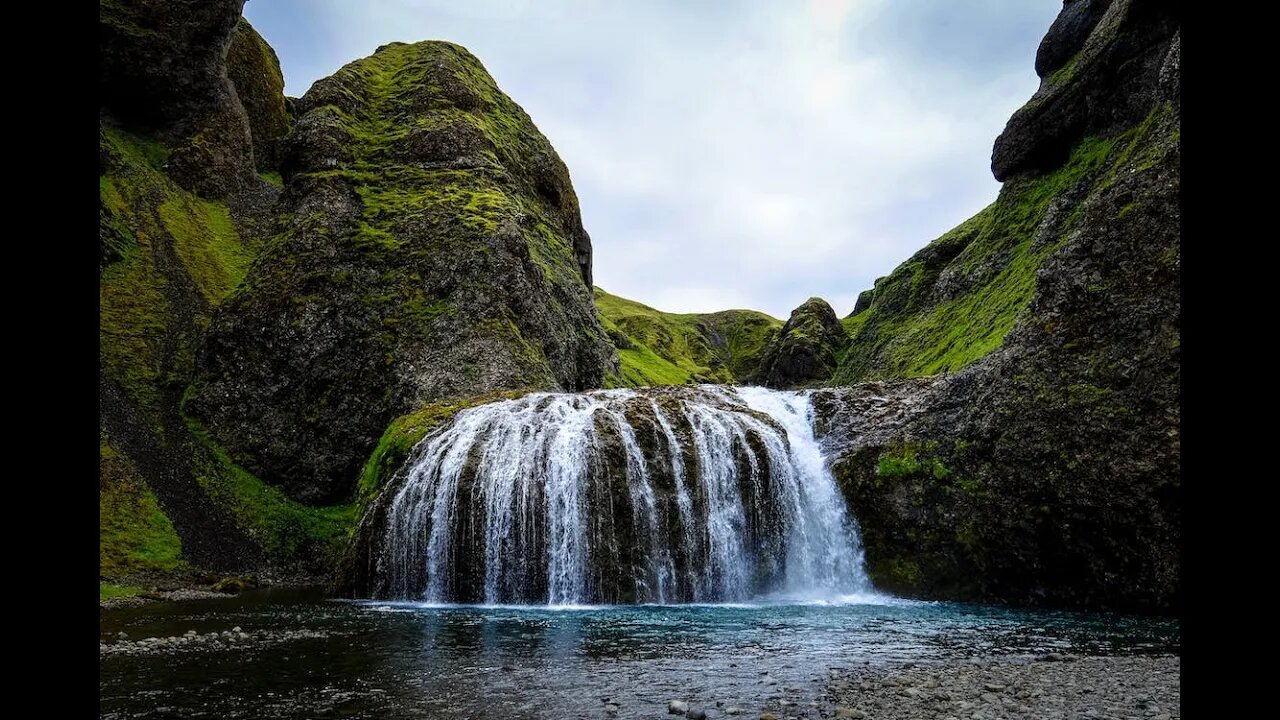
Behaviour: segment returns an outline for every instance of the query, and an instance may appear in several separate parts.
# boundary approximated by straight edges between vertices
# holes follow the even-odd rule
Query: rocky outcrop
[[[1081,72],[1062,80],[1061,97],[1090,98],[1081,106],[1043,115],[1044,89],[1016,118],[1032,136],[1069,126],[1094,134],[1075,142],[1066,161],[1009,176],[995,204],[919,253],[878,285],[841,372],[864,377],[925,370],[959,370],[917,390],[891,431],[855,441],[838,436],[865,432],[838,422],[820,422],[835,443],[833,468],[863,529],[869,570],[882,588],[929,597],[1176,613],[1180,602],[1180,181],[1177,10],[1171,6],[1114,0],[1083,43]],[[1130,87],[1106,84],[1148,66]],[[1084,26],[1068,17],[1050,34]],[[1080,11],[1069,2],[1063,14]]]
[[[806,386],[829,380],[836,369],[839,355],[848,343],[848,337],[830,305],[824,300],[815,297],[810,299],[794,310],[776,338],[763,355],[753,379],[763,385],[779,388]]]
[[[855,315],[870,307],[874,293],[874,289],[868,289],[860,292],[855,302],[851,315]]]
[[[293,503],[236,464],[179,405],[194,375],[196,350],[216,308],[239,287],[270,223],[276,188],[256,177],[245,110],[228,80],[224,58],[239,18],[240,2],[142,2],[117,0],[100,4],[101,51],[99,351],[100,371],[100,576],[104,583],[143,587],[210,584],[222,573],[322,575],[353,518],[342,508],[312,508]],[[269,84],[254,101],[271,102]]]
[[[248,22],[241,18],[235,29],[226,57],[227,74],[245,111],[251,135],[254,157],[257,168],[261,170],[274,170],[280,166],[280,144],[290,128],[290,118],[285,106],[284,79],[276,53]]]
[[[1146,116],[1155,99],[1164,60],[1180,24],[1180,5],[1159,0],[1068,0],[1038,50],[1035,71],[1042,78],[1040,88],[1030,101],[1012,116],[993,148],[992,169],[996,178],[1003,181],[1021,171],[1047,169],[1060,165],[1078,141],[1090,135],[1109,134],[1132,126]]]
[[[138,0],[100,0],[100,103],[103,112],[125,128],[157,137],[172,149],[165,167],[167,174],[185,188],[205,196],[223,198],[256,182],[248,118],[227,75],[225,59],[245,0],[174,0],[170,2],[142,2]]]
[[[459,46],[439,41],[413,44],[394,43],[316,83],[297,104],[301,115],[284,148],[283,169],[286,181],[277,238],[255,264],[240,292],[218,311],[199,356],[199,378],[187,406],[243,464],[296,499],[332,503],[351,496],[359,468],[392,418],[427,403],[512,388],[597,388],[616,367],[614,352],[597,320],[590,292],[590,247],[566,168],[524,111],[499,90],[476,58]]]

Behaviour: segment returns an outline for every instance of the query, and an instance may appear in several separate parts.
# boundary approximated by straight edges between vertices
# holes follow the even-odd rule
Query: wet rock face
[[[1109,132],[1132,125],[1146,115],[1156,97],[1162,65],[1180,23],[1180,5],[1159,0],[1076,0],[1067,3],[1040,47],[1036,67],[1043,80],[1033,99],[1013,115],[993,147],[992,171],[1001,182],[1021,171],[1048,169],[1062,163],[1075,143],[1086,136]]]
[[[848,342],[848,337],[830,305],[820,298],[810,298],[793,312],[776,339],[763,356],[755,380],[766,386],[780,388],[805,386],[828,380],[836,370],[838,354]]]
[[[101,0],[100,5],[100,103],[103,110],[125,126],[159,135],[174,146],[167,172],[185,188],[209,197],[224,197],[254,182],[252,148],[247,117],[227,76],[225,60],[245,0],[173,0],[169,2],[144,2],[140,0]]]
[[[286,180],[276,240],[252,268],[244,287],[215,317],[198,359],[200,379],[188,405],[246,467],[296,498],[311,502],[333,502],[349,497],[359,469],[390,419],[429,402],[518,387],[575,390],[600,386],[605,373],[616,369],[616,357],[597,320],[589,287],[590,248],[566,168],[523,110],[502,93],[475,58],[458,46],[439,41],[408,45],[396,42],[320,81],[295,104],[301,115],[283,147],[282,172]]]
[[[535,394],[470,408],[424,437],[371,504],[360,525],[354,556],[341,579],[358,596],[462,602],[581,603],[702,602],[740,600],[775,591],[850,592],[866,589],[842,507],[835,506],[830,476],[801,458],[817,456],[811,435],[793,430],[807,419],[807,402],[797,394],[711,386],[669,387],[571,394]]]

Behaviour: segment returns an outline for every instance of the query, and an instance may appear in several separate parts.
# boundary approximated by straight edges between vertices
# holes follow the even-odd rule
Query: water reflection
[[[934,603],[815,605],[628,607],[574,609],[457,607],[323,601],[312,597],[267,594],[236,600],[138,608],[102,613],[104,643],[124,629],[131,639],[223,630],[237,625],[254,632],[306,628],[327,633],[326,637],[226,649],[186,649],[136,655],[104,654],[101,664],[101,704],[103,717],[418,717],[461,718],[485,716],[527,718],[602,717],[604,696],[621,705],[621,718],[663,716],[666,699],[677,697],[712,706],[718,701],[758,709],[783,691],[808,713],[807,700],[818,698],[827,668],[908,660],[926,662],[993,654],[1028,655],[1050,651],[1103,652],[1177,651],[1180,636],[1177,622],[1109,615],[1022,612],[990,607]]]

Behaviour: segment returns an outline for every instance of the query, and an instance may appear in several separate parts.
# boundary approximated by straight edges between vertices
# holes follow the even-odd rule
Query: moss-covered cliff
[[[291,127],[291,118],[287,110],[284,94],[284,78],[275,52],[247,20],[241,18],[235,29],[226,57],[227,75],[245,112],[250,131],[255,162],[258,169],[265,172],[279,171],[281,157],[281,143]]]
[[[1036,66],[1043,79],[1037,93],[1010,120],[993,150],[993,173],[1005,183],[995,203],[922,249],[860,297],[856,310],[842,322],[852,338],[833,377],[833,384],[847,384],[866,379],[919,376],[958,370],[1000,347],[1036,291],[1036,275],[1080,220],[1079,207],[1100,188],[1110,185],[1123,169],[1121,161],[1146,141],[1165,111],[1156,86],[1166,52],[1178,28],[1177,11],[1152,2],[1069,1],[1042,43]]]
[[[346,532],[341,509],[313,509],[292,503],[234,464],[181,416],[180,402],[193,371],[198,342],[214,310],[241,284],[256,247],[244,225],[252,219],[237,216],[225,202],[204,199],[180,187],[162,171],[169,152],[166,145],[104,122],[100,134],[100,422],[102,434],[100,480],[101,575],[104,581],[137,587],[216,579],[217,574],[276,568],[282,572],[321,572],[334,548],[325,544]]]
[[[1180,603],[1180,192],[1179,11],[1175,6],[1142,0],[1103,2],[1093,23],[1056,22],[1042,47],[1078,47],[1074,75],[1037,63],[1047,75],[1028,107],[1016,114],[996,146],[996,167],[1007,179],[996,203],[922,250],[876,285],[868,305],[843,322],[853,337],[835,377],[838,382],[955,372],[921,389],[908,419],[894,435],[834,453],[834,469],[864,530],[868,563],[876,580],[888,589],[925,596],[1172,612]],[[827,432],[837,446],[863,430],[837,421]],[[1010,142],[1050,145],[1018,150],[1025,163],[1004,164]],[[1067,2],[1063,16],[1079,12],[1086,0]],[[1068,118],[1035,108],[1058,107]]]
[[[763,353],[777,335],[782,323],[761,312],[749,310],[730,310],[704,314],[679,314],[667,313],[610,294],[599,288],[594,288],[594,296],[600,322],[617,351],[620,364],[619,372],[606,378],[606,385],[632,387],[697,383],[733,383],[747,380],[755,373]]]
[[[203,342],[198,380],[187,406],[242,464],[307,503],[350,499],[358,471],[391,419],[424,404],[514,387],[578,389],[598,386],[616,366],[613,351],[597,321],[590,294],[590,248],[566,168],[527,115],[495,85],[478,60],[461,47],[445,42],[393,43],[316,83],[298,103],[301,114],[284,147],[284,187],[275,237],[254,264],[242,289],[218,311]]]

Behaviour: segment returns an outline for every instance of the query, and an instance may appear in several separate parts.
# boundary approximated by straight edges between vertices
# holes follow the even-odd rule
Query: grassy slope
[[[158,505],[154,494],[139,476],[128,459],[114,449],[104,438],[100,445],[100,573],[107,577],[122,577],[154,572],[167,573],[180,569],[181,544],[171,522]]]
[[[252,254],[235,231],[226,204],[196,197],[173,184],[161,170],[168,151],[160,144],[104,124],[101,137],[102,153],[110,158],[100,179],[101,221],[104,264],[100,277],[100,362],[104,377],[120,386],[131,403],[148,419],[158,437],[165,435],[164,399],[190,379],[198,333],[217,304],[232,294],[244,279]],[[198,432],[193,434],[198,480],[215,503],[228,509],[270,558],[287,563],[307,543],[337,548],[354,521],[353,505],[331,508],[310,508],[293,502],[237,466]],[[178,536],[151,489],[129,460],[104,437],[100,455],[100,575],[107,580],[153,577],[184,571]],[[112,584],[101,587],[102,594],[130,594],[128,586]]]
[[[743,378],[753,370],[762,352],[781,327],[781,321],[759,312],[750,310],[730,310],[707,314],[675,314],[662,312],[636,302],[612,295],[596,287],[594,295],[600,321],[617,349],[620,362],[620,375],[609,378],[609,384],[616,386],[674,385],[703,382],[730,383]]]
[[[1069,215],[1060,236],[1035,242],[1038,228],[1056,199],[1070,193],[1089,193],[1105,186],[1114,170],[1156,123],[1155,112],[1144,123],[1121,134],[1107,138],[1093,137],[1080,142],[1065,165],[1047,174],[1019,176],[1005,183],[996,202],[925,247],[877,283],[870,307],[842,322],[852,339],[842,357],[832,382],[840,385],[871,379],[921,376],[959,369],[998,348],[1033,295],[1037,270],[1073,227],[1075,217]],[[942,296],[940,291],[943,284],[959,289]],[[1079,208],[1081,195],[1065,209]]]
[[[190,370],[196,339],[179,317],[191,313],[207,318],[207,307],[227,296],[244,278],[252,255],[235,232],[226,206],[185,192],[159,171],[169,154],[162,145],[104,125],[100,140],[103,153],[113,158],[106,172],[100,176],[101,225],[100,240],[112,259],[100,274],[100,358],[105,376],[119,383],[133,403],[150,414],[158,414],[162,387]],[[191,287],[200,295],[183,303]]]

